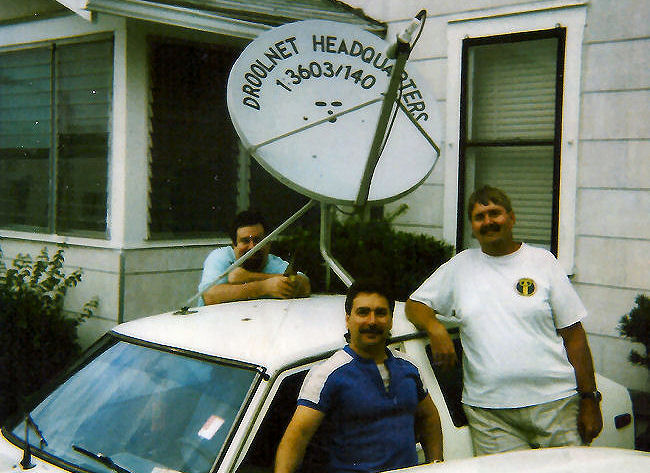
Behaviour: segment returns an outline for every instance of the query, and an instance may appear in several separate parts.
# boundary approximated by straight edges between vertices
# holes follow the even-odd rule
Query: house
[[[618,337],[617,322],[632,307],[636,294],[650,292],[650,164],[649,64],[650,3],[633,0],[435,0],[370,1],[302,0],[5,0],[0,6],[0,244],[8,261],[19,252],[37,254],[44,245],[66,244],[66,265],[84,270],[84,281],[66,300],[69,310],[77,310],[92,296],[100,297],[98,313],[81,328],[87,342],[119,322],[180,307],[194,294],[205,255],[216,245],[228,244],[227,225],[238,208],[262,206],[276,224],[299,208],[306,199],[272,180],[239,144],[224,102],[229,68],[247,43],[268,28],[296,20],[316,18],[356,24],[390,40],[422,9],[427,9],[426,25],[409,61],[429,80],[445,119],[441,159],[423,186],[386,208],[390,210],[406,202],[410,209],[395,222],[399,229],[430,234],[463,248],[471,245],[463,204],[475,186],[489,182],[511,193],[518,219],[516,237],[551,249],[558,257],[591,313],[585,323],[598,371],[631,388],[650,391],[648,372],[626,362],[631,343]]]

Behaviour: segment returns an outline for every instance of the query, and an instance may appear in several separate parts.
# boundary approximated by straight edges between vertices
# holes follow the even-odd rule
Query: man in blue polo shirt
[[[373,283],[354,283],[348,291],[345,304],[349,344],[309,372],[300,391],[297,409],[279,445],[276,457],[275,473],[292,473],[300,465],[310,440],[325,418],[329,418],[334,429],[329,440],[329,472],[375,472],[417,465],[416,442],[421,442],[427,461],[442,461],[442,435],[439,415],[420,377],[418,368],[402,354],[386,347],[392,325],[394,302],[382,287]]]

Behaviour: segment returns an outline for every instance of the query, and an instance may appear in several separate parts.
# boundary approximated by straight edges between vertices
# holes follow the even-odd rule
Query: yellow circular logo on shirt
[[[531,296],[535,293],[537,288],[535,281],[529,278],[522,278],[518,280],[516,285],[516,289],[519,294],[523,296]]]

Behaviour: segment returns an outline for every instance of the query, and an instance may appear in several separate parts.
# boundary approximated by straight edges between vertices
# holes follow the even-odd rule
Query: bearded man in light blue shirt
[[[232,246],[221,247],[214,250],[209,254],[204,263],[202,277],[198,289],[202,296],[201,301],[206,305],[232,301],[265,298],[277,298],[281,299],[310,296],[310,285],[308,277],[301,273],[284,275],[289,263],[270,253],[269,245],[265,245],[239,267],[235,268],[226,275],[217,280],[236,260],[254,248],[266,236],[264,217],[260,212],[247,210],[238,214],[233,223],[231,232]]]

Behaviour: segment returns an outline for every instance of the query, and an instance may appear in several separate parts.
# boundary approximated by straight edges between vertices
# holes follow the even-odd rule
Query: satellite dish
[[[322,202],[350,205],[357,199],[390,77],[395,61],[386,56],[391,44],[357,26],[322,20],[308,20],[288,24],[267,30],[247,46],[235,63],[230,73],[227,89],[227,104],[233,124],[243,144],[268,172],[292,189]],[[397,199],[421,184],[431,172],[440,152],[433,142],[441,143],[441,121],[435,97],[426,87],[426,82],[413,68],[407,67],[402,80],[402,106],[398,109],[393,126],[371,180],[367,202],[378,204]]]

